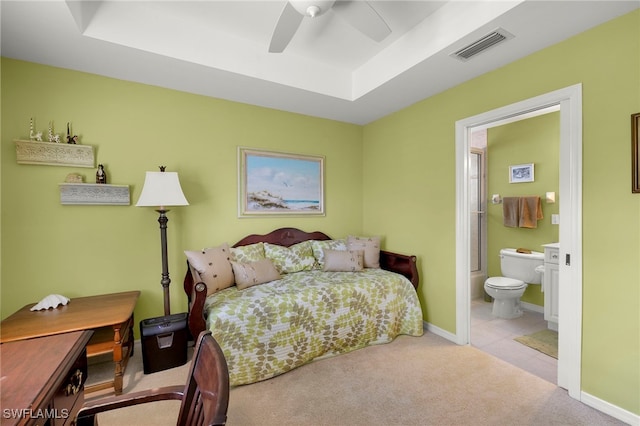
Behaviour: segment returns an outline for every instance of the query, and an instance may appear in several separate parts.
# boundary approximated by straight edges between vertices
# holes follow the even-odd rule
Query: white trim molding
[[[472,131],[493,127],[515,121],[527,116],[539,115],[554,110],[560,110],[560,209],[560,252],[562,261],[560,265],[560,300],[558,385],[568,390],[571,397],[581,400],[582,274],[582,84],[571,86],[464,119],[456,121],[456,315],[456,330],[455,341],[462,345],[470,343],[470,215],[468,183],[469,179],[469,156]]]
[[[423,321],[423,328],[427,331],[444,338],[452,342],[457,343],[456,335],[449,332],[443,329],[425,321]]]
[[[526,302],[522,302],[521,300],[520,304],[523,309],[538,313],[544,313],[544,307],[532,303]]]
[[[611,416],[632,426],[640,426],[640,416],[591,395],[583,391],[580,399],[582,403]]]

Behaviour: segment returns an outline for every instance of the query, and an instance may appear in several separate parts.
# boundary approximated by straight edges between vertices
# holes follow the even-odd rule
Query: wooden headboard
[[[262,242],[270,243],[288,247],[307,240],[331,240],[329,236],[320,231],[306,232],[296,228],[280,228],[263,235],[257,234],[248,235],[237,242],[231,247],[237,247]],[[184,280],[184,290],[187,295],[189,303],[189,328],[193,336],[197,336],[199,331],[206,329],[206,324],[203,313],[204,303],[206,296],[206,285],[202,283],[194,283],[188,264]],[[380,265],[382,269],[398,273],[406,277],[417,290],[419,282],[419,276],[416,261],[416,256],[410,255],[404,255],[387,251],[380,250]]]
[[[288,247],[301,242],[309,240],[329,240],[332,238],[321,232],[317,231],[309,233],[296,228],[281,228],[264,235],[254,234],[246,236],[235,244],[232,247],[236,247],[248,245],[260,242],[266,242],[272,244],[276,244],[281,246]]]

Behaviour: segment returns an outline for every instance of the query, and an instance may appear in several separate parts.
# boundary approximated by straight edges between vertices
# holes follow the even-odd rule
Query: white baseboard
[[[520,303],[522,308],[531,311],[539,313],[544,313],[544,308],[545,307],[534,304],[526,302],[521,301]]]
[[[430,332],[446,339],[453,342],[453,343],[457,343],[457,337],[456,335],[438,327],[432,324],[425,321],[423,321],[423,328]]]
[[[621,408],[603,400],[589,394],[585,392],[581,392],[581,402],[585,404],[628,424],[634,426],[640,426],[640,415],[635,414]]]

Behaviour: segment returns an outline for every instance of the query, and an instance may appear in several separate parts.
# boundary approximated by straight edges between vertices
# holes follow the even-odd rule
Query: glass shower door
[[[470,231],[470,262],[471,284],[470,292],[472,299],[482,297],[484,293],[483,286],[486,279],[486,262],[485,258],[486,248],[486,236],[485,213],[486,199],[485,192],[484,151],[480,149],[472,149],[470,153],[469,186],[471,216]]]

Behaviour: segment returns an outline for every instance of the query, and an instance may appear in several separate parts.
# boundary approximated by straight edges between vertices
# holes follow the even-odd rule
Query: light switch
[[[552,214],[551,217],[551,223],[555,225],[558,225],[560,223],[559,214]]]

